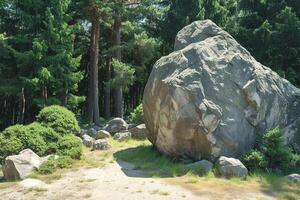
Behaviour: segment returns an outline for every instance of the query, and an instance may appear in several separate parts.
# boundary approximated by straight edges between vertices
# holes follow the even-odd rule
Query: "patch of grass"
[[[39,194],[49,191],[45,188],[39,187],[35,187],[31,188],[25,191],[24,193],[26,194],[31,192],[35,192],[36,194],[34,195],[41,195]]]
[[[41,180],[46,183],[49,184],[53,183],[53,182],[62,178],[63,174],[67,172],[67,169],[60,169],[51,174],[41,174],[37,172],[35,172],[28,177],[30,178],[37,179]]]
[[[114,153],[114,157],[118,160],[119,159],[131,163],[136,166],[136,169],[147,170],[151,176],[164,177],[174,177],[184,175],[188,171],[185,167],[183,163],[178,162],[166,156],[161,154],[153,149],[152,145],[148,142],[144,142],[139,145],[140,146],[124,149]]]
[[[98,179],[83,179],[79,181],[80,183],[93,182],[97,180]]]
[[[158,189],[151,191],[151,194],[156,194],[164,196],[168,196],[170,194],[167,192],[165,192]]]
[[[91,197],[93,195],[89,194],[86,194],[82,197],[86,199],[87,199]]]

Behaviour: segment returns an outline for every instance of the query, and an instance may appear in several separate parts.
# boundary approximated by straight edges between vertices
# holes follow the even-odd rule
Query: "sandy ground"
[[[249,192],[248,194],[237,192],[223,191],[217,195],[216,189],[212,186],[203,187],[202,190],[191,187],[187,184],[183,184],[176,178],[168,178],[164,179],[147,177],[146,174],[139,170],[135,170],[133,166],[128,163],[122,162],[115,162],[109,164],[102,168],[84,168],[66,173],[61,179],[57,180],[50,184],[44,184],[41,188],[26,189],[19,184],[5,189],[0,189],[0,199],[3,200],[78,200],[86,199],[95,200],[154,200],[158,199],[169,200],[195,200],[218,199],[272,199],[272,198],[262,193],[257,193]],[[228,194],[223,197],[222,194]]]

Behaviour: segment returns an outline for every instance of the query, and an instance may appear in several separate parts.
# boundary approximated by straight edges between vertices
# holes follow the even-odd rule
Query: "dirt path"
[[[84,199],[97,200],[152,200],[156,199],[171,200],[178,200],[182,199],[187,200],[224,199],[271,199],[263,194],[250,193],[246,195],[238,193],[233,197],[234,193],[227,192],[227,197],[219,197],[212,194],[214,188],[210,186],[211,190],[206,191],[196,190],[185,185],[176,184],[175,178],[169,178],[165,179],[148,177],[142,172],[134,169],[133,165],[123,162],[115,162],[109,164],[102,168],[84,168],[64,174],[62,178],[50,184],[46,184],[40,188],[28,189],[24,189],[19,185],[5,189],[0,190],[0,200],[32,200],[36,199],[41,200],[80,200]]]

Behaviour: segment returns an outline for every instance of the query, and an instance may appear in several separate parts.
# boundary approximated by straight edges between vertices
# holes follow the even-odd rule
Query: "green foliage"
[[[0,164],[2,164],[5,158],[8,156],[19,153],[23,148],[22,142],[18,138],[14,136],[10,137],[5,136],[4,134],[0,134]]]
[[[28,133],[28,140],[30,141],[35,139],[35,136],[33,135],[39,135],[43,140],[45,144],[45,151],[43,154],[43,155],[47,155],[52,154],[57,152],[57,143],[59,139],[61,136],[51,128],[49,127],[42,126],[40,123],[35,122],[31,124],[26,126],[26,130],[25,131],[27,135]],[[36,152],[34,149],[29,146],[30,147],[26,147],[29,148]]]
[[[35,122],[26,126],[22,125],[16,125],[9,127],[2,132],[4,133],[0,135],[0,142],[1,146],[0,151],[0,162],[2,162],[4,158],[10,155],[18,154],[20,151],[28,148],[32,150],[40,156],[44,156],[53,153],[57,152],[57,144],[60,135],[55,132],[52,128],[42,126],[41,124]]]
[[[130,112],[130,119],[129,117],[130,122],[134,123],[135,124],[140,124],[144,123],[144,119],[143,106],[141,103],[138,107],[137,106],[131,114]]]
[[[45,108],[41,110],[37,117],[37,121],[41,123],[42,125],[47,126],[53,128],[54,131],[58,133],[62,136],[69,134],[76,134],[78,133],[80,129],[76,118],[74,114],[70,111],[62,106],[54,105],[55,106],[50,106]]]
[[[59,155],[69,156],[70,157],[73,159],[80,159],[82,154],[82,144],[79,138],[71,134],[70,134],[63,136],[58,142]]]
[[[268,163],[264,155],[264,154],[257,150],[252,150],[244,155],[243,154],[242,160],[243,162],[247,167],[250,171],[259,170],[257,169],[265,170],[267,169],[267,165]]]
[[[300,159],[299,155],[293,153],[292,149],[285,145],[282,138],[282,132],[278,127],[272,130],[262,135],[263,136],[259,139],[258,150],[252,150],[248,153],[243,156],[242,159],[246,166],[251,170],[263,170],[270,171],[268,170],[274,171],[279,170],[285,173],[293,170],[299,167],[299,163]]]
[[[134,78],[134,74],[135,70],[128,64],[126,64],[115,59],[113,59],[112,64],[113,67],[115,72],[115,76],[113,79],[112,78],[108,84],[115,88],[121,87],[124,90],[128,90],[128,87],[133,84]]]
[[[58,169],[70,168],[72,166],[73,160],[68,156],[61,156],[56,159],[54,158],[56,157],[52,156],[50,158],[39,167],[38,172],[41,174],[51,174],[55,172]]]
[[[40,156],[43,156],[47,150],[47,145],[42,136],[40,133],[44,131],[44,127],[36,123],[37,124],[27,125],[29,126],[18,125],[12,126],[4,130],[3,134],[12,141],[14,138],[18,138],[22,144],[22,149],[24,149],[28,148],[32,150]],[[14,154],[16,153],[20,153],[18,152],[14,152]]]

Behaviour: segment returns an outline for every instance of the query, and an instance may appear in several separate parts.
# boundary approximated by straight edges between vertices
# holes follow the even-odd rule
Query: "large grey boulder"
[[[145,124],[141,124],[137,126],[130,129],[129,130],[129,131],[134,139],[140,139],[142,140],[147,138],[148,132],[147,128],[146,128]]]
[[[240,160],[234,158],[230,158],[222,156],[217,160],[216,167],[216,169],[218,174],[227,178],[236,177],[246,178],[248,174],[248,170],[247,169]]]
[[[181,156],[190,157],[196,160],[207,159],[212,161],[222,155],[236,158],[254,146],[256,134],[267,131],[279,126],[285,129],[295,122],[300,116],[300,90],[271,70],[258,62],[231,36],[209,20],[195,22],[181,30],[176,37],[175,52],[158,60],[154,66],[144,91],[143,104],[145,123],[149,133],[148,138],[159,151],[176,157]],[[297,129],[293,125],[285,132],[287,142],[295,146]]]
[[[17,155],[8,156],[5,160],[5,162],[3,166],[2,167],[3,174],[5,179],[7,180],[11,180],[24,179],[29,175],[35,170],[39,168],[39,166],[48,159],[45,159],[40,157],[31,150],[30,149],[26,149],[22,151]]]
[[[124,120],[121,118],[115,118],[111,120],[110,120],[104,128],[104,130],[108,131],[109,133],[114,134],[118,132],[127,130],[128,129],[128,125],[125,120]]]

